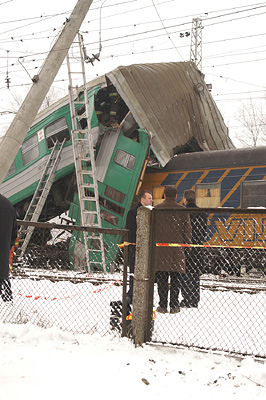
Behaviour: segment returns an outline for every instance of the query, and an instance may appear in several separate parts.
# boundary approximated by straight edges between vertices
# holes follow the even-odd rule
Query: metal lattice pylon
[[[98,186],[96,177],[95,158],[90,123],[89,104],[88,100],[83,47],[83,39],[81,34],[77,34],[78,41],[74,42],[67,56],[67,61],[69,80],[69,88],[70,106],[72,122],[72,138],[75,168],[81,216],[81,225],[87,227],[101,227],[101,222],[99,201]],[[84,232],[84,241],[87,267],[90,272],[93,266],[106,272],[106,268],[104,248],[103,237],[102,233],[94,233]],[[73,85],[74,76],[82,77],[82,86],[76,86]],[[74,46],[78,43],[79,50],[78,55],[73,56],[74,50]],[[78,71],[75,70],[78,61]]]
[[[192,21],[191,39],[190,60],[194,62],[200,71],[202,70],[202,20],[199,18],[194,18]]]

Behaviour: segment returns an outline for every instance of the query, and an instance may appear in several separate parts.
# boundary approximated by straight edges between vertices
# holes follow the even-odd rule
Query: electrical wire
[[[241,81],[228,77],[223,76],[221,75],[217,75],[210,73],[211,74],[207,73],[209,74],[207,75],[214,76],[224,79],[232,81],[243,84],[246,84],[251,86],[263,88],[264,86],[251,83]]]
[[[109,59],[108,58],[116,56],[117,57],[122,56],[118,54],[119,55],[113,55],[105,57],[105,59]],[[136,52],[133,54],[140,54],[143,52]],[[164,49],[159,49],[158,51],[164,51]],[[157,50],[154,49],[154,45],[152,51],[157,51]],[[164,27],[163,29],[168,29],[168,27]],[[182,47],[189,47],[187,46],[179,46]],[[134,32],[134,39],[136,34]],[[171,49],[174,50],[175,46]],[[46,54],[45,51],[44,53],[40,53],[42,54]],[[261,4],[265,4],[263,3],[258,3]],[[105,46],[108,47],[109,47],[109,45]],[[146,40],[149,38],[145,38]],[[246,11],[246,10],[247,9],[243,10]],[[146,52],[148,52],[147,49]],[[230,40],[232,39],[227,39]],[[251,62],[253,61],[248,61]],[[244,7],[243,5],[242,7]],[[58,15],[57,13],[56,15]],[[259,61],[258,59],[257,61]],[[253,8],[254,10],[254,7]],[[135,42],[135,39],[134,40]]]
[[[176,24],[171,26],[166,27],[164,24],[163,20],[161,19],[162,25],[163,23],[163,28],[161,28],[154,30],[146,31],[138,33],[139,34],[146,34],[146,33],[164,29],[168,29],[180,26],[186,25],[190,25],[191,21],[180,24]],[[229,13],[216,16],[212,17],[205,18],[205,22],[206,21],[210,19],[223,17],[228,15],[232,15],[236,13],[243,12],[245,12],[259,8],[259,7],[255,7],[251,8],[239,11],[235,11],[234,13]],[[47,16],[47,18],[50,18],[55,17],[59,15],[63,15],[67,13],[68,12],[63,12],[59,14],[55,14]],[[115,38],[111,38],[108,40],[115,40],[121,38],[121,36]],[[222,21],[218,23],[228,22],[235,21],[231,19],[229,20],[231,21]],[[32,17],[34,18],[38,18],[39,19],[44,17]],[[159,4],[163,4],[167,2],[162,2],[164,3],[157,3]],[[210,25],[206,25],[205,27],[211,26],[211,23]],[[123,37],[128,37],[131,35],[127,35]],[[149,6],[145,6],[147,7],[142,7],[144,8],[151,7]],[[266,7],[266,3],[265,5],[260,7]],[[121,14],[115,14],[115,16],[119,15]],[[148,22],[145,22],[146,26]],[[247,17],[253,17],[251,16],[253,15],[249,16]],[[248,16],[244,17],[242,18],[248,18],[246,17]],[[133,25],[137,25],[139,24],[135,24]],[[85,31],[83,32],[87,32],[89,31]],[[89,44],[93,44],[95,43],[91,43]],[[25,25],[28,26],[29,24]],[[139,11],[139,10],[140,9],[136,10]],[[101,30],[103,30],[102,27]],[[174,0],[169,0],[172,1]],[[263,3],[258,3],[261,4]],[[104,18],[103,16],[102,19]],[[181,18],[183,17],[178,17]],[[27,20],[29,19],[24,19]]]
[[[177,48],[170,35],[168,32],[168,31],[163,22],[163,20],[162,20],[157,8],[154,2],[154,0],[152,0],[153,5],[160,21],[168,37],[168,38],[171,42],[177,52],[181,58],[183,60],[184,60],[181,54]]]

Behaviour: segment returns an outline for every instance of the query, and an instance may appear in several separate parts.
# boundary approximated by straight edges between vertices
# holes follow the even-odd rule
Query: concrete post
[[[57,74],[78,31],[90,7],[92,0],[78,0],[76,5],[59,37],[50,52],[39,74],[35,77],[34,82],[29,92],[1,142],[0,147],[0,186],[3,181],[30,127],[33,122],[36,115]]]
[[[149,317],[149,305],[150,285],[151,284],[153,285],[153,280],[151,282],[150,263],[151,256],[150,255],[151,222],[152,210],[146,207],[139,207],[137,214],[137,231],[136,254],[134,276],[133,299],[132,328],[133,326],[133,341],[136,346],[141,346],[147,339],[147,322]]]

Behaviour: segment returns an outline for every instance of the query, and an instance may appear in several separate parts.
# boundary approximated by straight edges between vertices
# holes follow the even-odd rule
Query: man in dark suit
[[[170,275],[170,313],[174,314],[180,311],[179,302],[179,293],[182,286],[182,281],[186,271],[184,247],[166,247],[156,247],[155,258],[155,266],[157,285],[159,297],[159,305],[156,311],[163,313],[167,313],[168,299],[168,280]],[[184,209],[186,208],[176,203],[177,194],[177,190],[175,186],[167,186],[164,191],[164,201],[154,207],[155,212],[155,243],[162,243],[187,244],[191,243],[191,226],[188,212],[175,212],[176,209]],[[159,212],[164,209],[170,209],[161,212]]]
[[[15,242],[17,238],[17,222],[15,210],[9,200],[0,194],[0,292],[1,296],[4,301],[11,301],[12,299],[11,284],[9,278],[9,257],[10,251]]]

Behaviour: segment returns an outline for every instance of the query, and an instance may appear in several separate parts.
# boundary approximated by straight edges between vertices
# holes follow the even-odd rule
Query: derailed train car
[[[202,266],[205,271],[219,273],[222,269],[226,272],[239,274],[242,266],[248,271],[254,267],[263,270],[266,275],[266,258],[264,249],[256,250],[256,247],[264,247],[266,243],[266,147],[259,147],[255,148],[249,148],[180,154],[172,158],[164,168],[148,168],[144,177],[142,188],[152,191],[155,204],[161,201],[164,187],[168,185],[176,185],[178,192],[177,202],[182,204],[184,190],[193,189],[196,193],[197,205],[202,208],[219,208],[219,213],[209,213],[205,240],[204,245],[214,245],[213,250],[208,250],[209,257],[206,264]],[[222,213],[220,208],[245,209],[250,208],[249,214],[226,212]],[[260,208],[260,214],[252,216],[252,208]]]
[[[96,175],[98,183],[102,228],[124,228],[127,214],[135,195],[139,190],[147,163],[163,166],[176,154],[186,151],[229,149],[234,147],[229,138],[227,128],[220,113],[207,88],[203,76],[193,63],[177,63],[145,64],[118,68],[88,84],[86,94],[89,100],[91,132],[95,151]],[[19,217],[23,218],[40,179],[43,170],[56,140],[61,143],[65,140],[60,162],[57,168],[55,179],[39,220],[46,221],[69,210],[69,215],[78,225],[80,221],[80,210],[76,187],[71,134],[72,126],[68,96],[38,114],[19,151],[0,189],[2,194],[9,198],[14,205]],[[76,111],[78,123],[81,129],[86,129],[86,120],[82,117],[84,110],[77,106]],[[73,240],[72,254],[79,240]],[[78,96],[85,96],[81,89]]]

